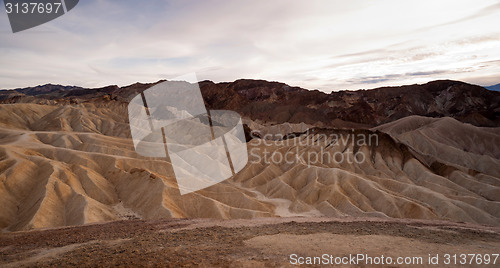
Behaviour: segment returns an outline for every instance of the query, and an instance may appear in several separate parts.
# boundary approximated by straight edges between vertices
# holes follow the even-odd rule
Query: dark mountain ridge
[[[211,81],[200,81],[200,87],[208,109],[227,109],[236,111],[251,119],[269,123],[306,123],[326,126],[345,121],[356,123],[360,127],[370,127],[393,121],[411,115],[418,115],[432,117],[452,117],[460,121],[479,126],[496,127],[500,126],[500,92],[491,91],[479,86],[451,80],[440,80],[427,83],[394,87],[383,87],[369,90],[341,91],[326,93],[316,90],[312,91],[298,87],[293,87],[283,83],[260,80],[241,79],[233,82],[215,83]],[[115,101],[124,106],[132,97],[164,79],[155,83],[136,83],[128,86],[120,87],[113,85],[105,87],[89,89],[78,87],[54,85],[50,84],[41,86],[20,89],[0,91],[0,103],[28,102],[33,103],[57,103],[64,104],[71,103]]]

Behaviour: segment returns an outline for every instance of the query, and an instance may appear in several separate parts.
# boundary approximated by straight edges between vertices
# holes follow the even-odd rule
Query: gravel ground
[[[28,267],[67,267],[126,266],[130,267],[145,266],[180,267],[178,266],[233,267],[285,266],[290,265],[289,254],[297,252],[309,246],[305,244],[293,244],[274,252],[272,248],[264,248],[248,242],[260,237],[272,238],[278,235],[292,235],[290,239],[304,235],[322,234],[341,235],[347,239],[352,236],[361,237],[366,241],[380,237],[405,238],[409,247],[414,243],[430,243],[438,248],[442,245],[454,245],[466,250],[479,247],[500,253],[500,228],[461,223],[455,223],[439,221],[397,220],[307,218],[265,218],[245,220],[183,219],[141,220],[131,220],[81,226],[0,234],[0,267]],[[391,250],[391,245],[379,248],[381,255]],[[280,241],[274,241],[274,245],[279,245]]]

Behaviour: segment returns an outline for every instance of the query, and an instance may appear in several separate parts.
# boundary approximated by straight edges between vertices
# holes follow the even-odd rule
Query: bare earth
[[[320,256],[325,253],[335,256],[345,256],[351,254],[367,254],[371,256],[411,257],[422,256],[425,263],[414,267],[427,267],[428,255],[440,254],[440,264],[432,267],[444,267],[443,258],[444,254],[500,254],[500,228],[477,225],[470,223],[456,223],[441,221],[352,218],[296,218],[261,218],[245,220],[186,219],[138,220],[121,221],[71,227],[0,234],[0,267],[7,267],[49,267],[146,266],[166,266],[170,267],[189,266],[253,267],[270,266],[291,266],[291,254],[306,257]],[[498,267],[499,259],[496,265],[481,265],[481,267]],[[459,267],[475,266],[467,264]],[[360,264],[355,267],[365,266]]]
[[[316,128],[297,137],[292,133],[303,132],[311,126],[302,124],[261,125],[248,119],[246,123],[263,133],[275,135],[293,134],[285,140],[253,139],[247,143],[249,162],[240,172],[227,180],[202,190],[183,195],[179,191],[177,181],[169,158],[148,158],[137,154],[130,134],[126,103],[106,102],[69,105],[46,105],[26,103],[0,104],[0,230],[13,231],[80,225],[130,219],[195,218],[238,219],[269,217],[364,217],[442,220],[500,226],[500,128],[483,128],[469,125],[451,118],[434,118],[411,116],[379,126],[375,129],[326,129]],[[353,161],[353,152],[357,152],[364,161]]]

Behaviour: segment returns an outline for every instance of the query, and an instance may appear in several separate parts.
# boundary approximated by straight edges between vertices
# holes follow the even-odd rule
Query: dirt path
[[[414,267],[426,267],[429,253],[433,256],[439,254],[440,264],[433,267],[444,266],[444,254],[481,253],[481,258],[487,254],[500,254],[500,228],[447,222],[400,220],[381,220],[348,218],[340,219],[318,218],[263,218],[250,220],[170,219],[150,221],[134,220],[65,228],[0,234],[0,267],[36,266],[42,267],[57,266],[76,266],[81,267],[110,266],[218,266],[227,267],[292,266],[291,262],[307,261],[307,257],[321,256],[326,253],[336,257],[346,256],[350,254],[366,254],[371,257],[384,256],[393,258],[422,256],[424,264]],[[499,267],[500,257],[496,265],[483,265],[480,267]],[[467,264],[459,267],[471,266]],[[361,263],[357,267],[365,265]]]

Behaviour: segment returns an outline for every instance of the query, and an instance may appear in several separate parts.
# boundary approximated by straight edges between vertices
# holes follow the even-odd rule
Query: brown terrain
[[[496,227],[487,227],[470,224],[435,221],[407,220],[378,220],[358,218],[333,219],[329,218],[260,218],[249,220],[178,219],[148,220],[132,220],[63,228],[11,233],[0,236],[0,245],[8,245],[0,249],[0,266],[5,267],[93,267],[126,266],[135,267],[142,266],[177,267],[181,266],[224,267],[268,267],[273,266],[292,267],[298,257],[312,257],[328,254],[334,257],[339,257],[360,254],[369,256],[373,258],[383,256],[390,257],[393,263],[390,267],[398,267],[395,263],[398,257],[410,257],[416,265],[402,265],[406,267],[429,267],[429,255],[439,256],[438,263],[432,267],[449,267],[458,265],[446,265],[446,254],[474,253],[492,257],[487,264],[483,264],[479,267],[498,267],[493,262],[500,246],[500,229]],[[344,266],[355,267],[377,267],[361,260]],[[474,261],[467,260],[465,264],[456,263],[461,267],[477,267]],[[295,253],[297,257],[290,256]]]
[[[233,110],[255,121],[271,124],[290,123],[301,123],[339,127],[344,127],[341,122],[347,121],[348,127],[363,126],[372,127],[412,115],[431,117],[451,117],[460,121],[483,127],[500,127],[500,92],[488,90],[482,87],[452,80],[439,80],[420,85],[411,85],[396,87],[386,87],[369,90],[347,91],[336,91],[329,94],[316,90],[312,91],[297,87],[292,87],[283,83],[258,80],[241,79],[233,82],[214,83],[210,81],[203,81],[199,83],[208,108]],[[139,93],[155,84],[145,84],[137,83],[126,87],[110,86],[101,88],[89,89],[71,86],[47,85],[11,90],[0,90],[0,103],[72,104],[85,102],[100,103],[112,100],[117,103],[123,104]]]
[[[367,253],[380,254],[389,252],[422,255],[450,252],[472,252],[499,253],[500,197],[500,93],[457,81],[436,81],[421,85],[326,93],[261,80],[238,80],[231,83],[199,82],[207,108],[235,110],[242,115],[248,137],[249,162],[243,170],[226,181],[190,194],[180,195],[169,159],[142,157],[135,152],[128,123],[127,105],[129,100],[153,84],[136,84],[125,87],[111,86],[95,89],[49,85],[0,92],[0,229],[0,265],[46,266],[83,264],[88,266],[109,265],[187,265],[223,266],[286,265],[291,253],[310,255],[319,251],[311,240],[323,245],[327,253],[356,253],[365,247]],[[363,154],[365,161],[336,161],[338,156],[348,158],[350,154]],[[271,161],[276,154],[291,156],[292,161]],[[320,159],[305,159],[309,155],[321,155]]]

